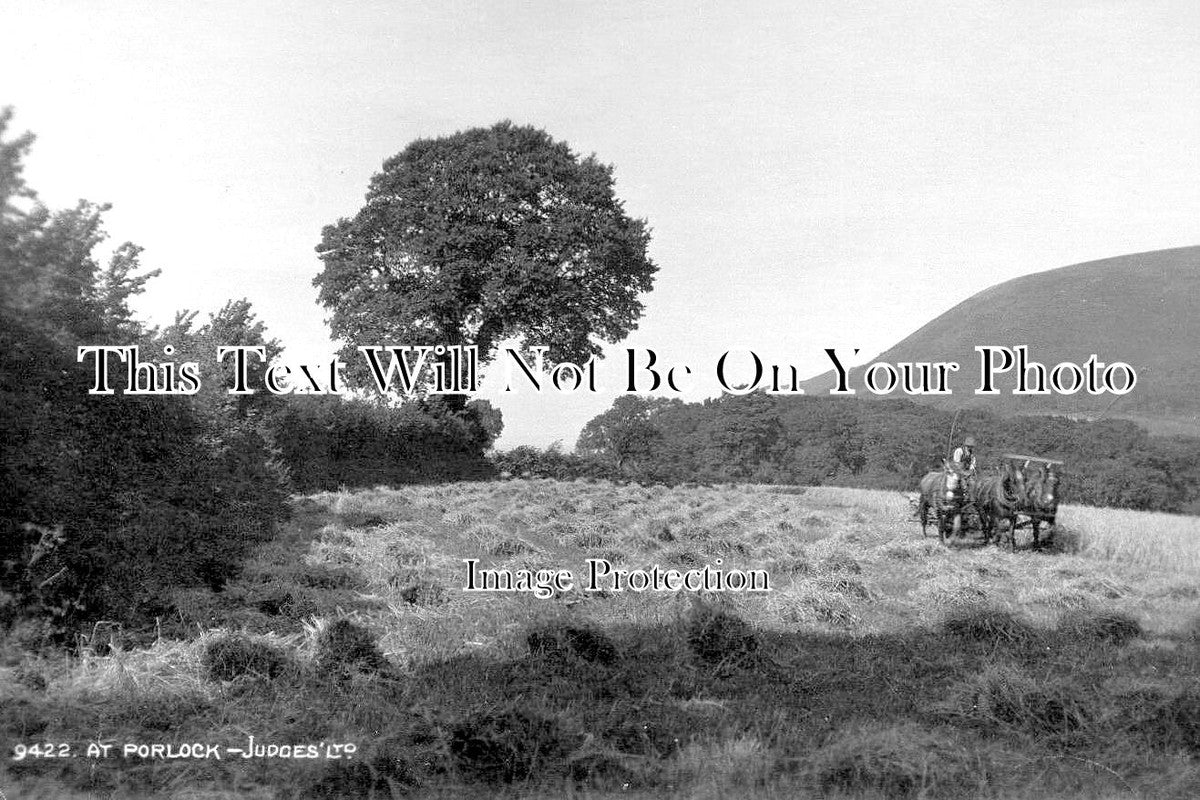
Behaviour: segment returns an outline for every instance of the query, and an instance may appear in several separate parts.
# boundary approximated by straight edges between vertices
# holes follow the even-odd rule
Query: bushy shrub
[[[45,616],[65,630],[87,619],[106,618],[135,623],[154,618],[153,601],[173,585],[205,585],[219,590],[252,546],[269,538],[285,510],[287,478],[272,460],[270,446],[250,423],[222,422],[198,412],[185,397],[87,395],[93,377],[84,368],[69,361],[61,351],[42,351],[36,365],[25,360],[31,341],[49,346],[49,339],[32,328],[13,324],[0,326],[0,373],[46,377],[31,398],[29,386],[4,386],[5,402],[0,402],[0,426],[21,442],[16,451],[6,449],[4,484],[10,493],[0,512],[0,562],[7,565],[0,581],[25,612]]]
[[[96,381],[98,354],[77,360],[79,346],[139,346],[139,362],[163,360],[166,335],[146,330],[131,314],[129,302],[155,273],[138,275],[140,248],[128,242],[118,247],[103,266],[94,251],[104,240],[103,207],[83,202],[72,209],[51,213],[22,181],[22,163],[33,138],[2,139],[12,113],[0,112],[0,393],[0,591],[12,599],[4,616],[34,616],[50,622],[64,640],[80,623],[100,618],[138,624],[168,611],[160,600],[171,586],[205,584],[218,591],[250,547],[270,536],[285,507],[288,484],[251,401],[229,401],[215,384],[196,395],[125,394],[126,373],[134,354],[108,360],[111,394],[89,394]],[[190,331],[191,315],[185,314],[169,329],[183,351],[206,335],[257,337],[262,333],[245,302],[231,304],[197,332]],[[165,372],[154,369],[159,389],[166,382]],[[151,370],[139,370],[143,387]]]

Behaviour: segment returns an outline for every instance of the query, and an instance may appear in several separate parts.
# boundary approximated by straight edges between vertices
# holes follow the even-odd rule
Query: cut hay
[[[1142,635],[1142,626],[1137,619],[1123,612],[1108,610],[1099,611],[1069,611],[1060,618],[1056,630],[1060,637],[1073,641],[1096,642],[1105,642],[1120,646]]]
[[[1015,664],[989,665],[982,673],[952,688],[943,710],[986,727],[1004,727],[1017,729],[1029,735],[1062,739],[1077,734],[1099,716],[1087,690],[1071,681],[1060,678],[1048,681],[1039,680]]]
[[[987,593],[971,575],[960,574],[939,575],[921,582],[913,593],[914,598],[924,601],[930,609],[943,609],[948,607],[976,606],[987,601],[988,597]]]
[[[944,633],[965,641],[996,645],[1001,644],[1027,646],[1034,643],[1040,638],[1037,630],[1008,610],[990,605],[978,605],[955,608],[946,613],[941,622],[941,628]]]

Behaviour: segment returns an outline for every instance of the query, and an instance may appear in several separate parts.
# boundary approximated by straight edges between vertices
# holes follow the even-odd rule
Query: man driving
[[[957,470],[970,476],[975,474],[977,466],[976,459],[974,453],[975,441],[972,436],[968,436],[963,439],[962,445],[954,450],[951,461],[953,465]]]

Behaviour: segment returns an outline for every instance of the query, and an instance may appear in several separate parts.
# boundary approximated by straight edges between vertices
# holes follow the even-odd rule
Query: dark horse
[[[1059,478],[1053,463],[1046,463],[1039,466],[1032,476],[1026,476],[1026,485],[1025,500],[1020,512],[1029,516],[1032,530],[1034,549],[1040,547],[1039,528],[1041,522],[1046,522],[1051,530],[1054,526],[1059,502],[1058,491]],[[1029,466],[1027,461],[1025,469]]]
[[[964,475],[952,467],[947,461],[943,461],[943,470],[928,472],[919,483],[920,495],[917,508],[917,514],[922,526],[922,536],[926,535],[929,510],[933,510],[937,521],[939,538],[944,542],[948,527],[956,535],[961,533],[962,520],[966,481]]]
[[[994,534],[997,544],[1001,543],[999,528],[1000,522],[1008,520],[1010,547],[1015,551],[1015,534],[1017,518],[1027,500],[1024,471],[1006,461],[997,473],[986,476],[976,481],[972,488],[971,498],[979,515],[984,542],[990,541]]]

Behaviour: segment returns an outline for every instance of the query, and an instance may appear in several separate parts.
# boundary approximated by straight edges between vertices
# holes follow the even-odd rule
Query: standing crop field
[[[1200,574],[1200,520],[1196,517],[1078,506],[1063,506],[1059,522],[1073,536],[1072,545],[1086,556],[1157,568]]]

